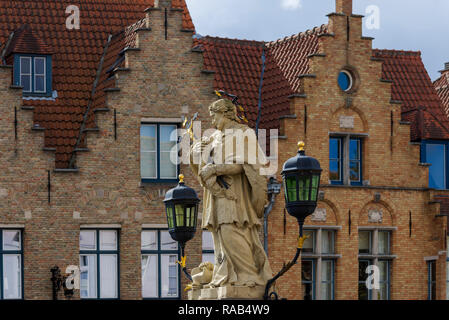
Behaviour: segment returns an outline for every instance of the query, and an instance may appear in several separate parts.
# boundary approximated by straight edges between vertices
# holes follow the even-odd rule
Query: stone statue
[[[191,273],[192,275],[192,288],[200,288],[205,285],[211,283],[214,267],[214,265],[210,262],[202,262],[197,268],[193,268]]]
[[[220,99],[209,106],[212,123],[216,130],[210,137],[206,137],[193,143],[190,154],[192,169],[204,188],[202,227],[208,229],[213,235],[215,254],[215,262],[211,282],[204,287],[213,288],[227,286],[246,287],[265,286],[268,280],[273,276],[269,263],[258,234],[266,202],[267,182],[265,177],[260,175],[259,169],[265,164],[266,160],[258,145],[254,131],[246,125],[238,123],[236,107],[230,100]],[[246,136],[242,154],[242,140],[238,140],[241,133]],[[247,151],[257,145],[256,152]]]

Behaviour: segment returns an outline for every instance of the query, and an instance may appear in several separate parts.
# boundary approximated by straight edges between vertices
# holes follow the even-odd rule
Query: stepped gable
[[[441,77],[434,82],[434,86],[439,96],[445,112],[447,117],[449,117],[449,69],[447,69],[443,71]]]
[[[207,36],[196,40],[194,45],[204,50],[204,68],[216,71],[214,85],[217,90],[221,89],[236,94],[240,97],[240,101],[247,109],[250,126],[255,127],[258,114],[259,96],[259,90],[262,72],[262,52],[265,56],[265,66],[262,93],[262,106],[260,122],[260,128],[271,129],[279,129],[279,117],[290,113],[289,106],[289,96],[300,91],[300,81],[297,75],[309,73],[308,55],[318,52],[318,34],[327,33],[327,26],[323,25],[299,34],[272,42],[263,42],[220,38]]]
[[[145,17],[145,9],[154,6],[154,0],[44,0],[24,0],[18,1],[0,0],[1,11],[0,20],[0,52],[4,52],[12,32],[25,29],[27,37],[15,38],[15,44],[9,41],[11,47],[0,63],[11,64],[12,50],[20,51],[24,48],[28,48],[25,53],[37,53],[28,51],[39,50],[41,54],[52,54],[53,72],[53,98],[47,99],[24,98],[23,106],[34,107],[34,127],[45,128],[45,139],[43,147],[55,149],[55,168],[68,168],[87,108],[92,98],[92,91],[100,60],[104,52],[104,47],[110,34],[118,34],[131,25]],[[73,5],[80,9],[80,30],[66,28],[66,19],[71,15],[66,13],[66,8]],[[183,20],[183,29],[195,31],[184,0],[173,0],[172,7],[184,9]],[[89,120],[89,125],[95,125],[92,116]]]
[[[413,141],[424,139],[449,139],[449,120],[443,110],[440,99],[424,66],[421,57],[421,52],[390,50],[381,50],[375,49],[373,52],[373,57],[383,59],[382,78],[393,81],[391,95],[393,100],[402,102],[402,120],[411,122],[411,136]]]

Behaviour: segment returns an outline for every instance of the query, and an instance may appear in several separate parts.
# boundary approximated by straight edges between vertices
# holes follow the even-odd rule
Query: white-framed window
[[[177,124],[156,124],[142,123],[140,131],[141,151],[141,178],[143,182],[162,181],[176,181],[178,176],[179,169],[177,143],[178,141]]]
[[[32,92],[32,57],[20,57],[20,84],[23,88],[23,92]]]
[[[335,245],[336,233],[339,227],[334,227],[324,226],[320,227],[304,226],[304,235],[308,236],[307,240],[304,242],[301,255],[301,267],[302,269],[301,276],[304,300],[333,300],[335,288],[335,270],[336,260],[341,257],[335,251]]]
[[[179,247],[177,242],[173,240],[167,230],[161,229],[143,229],[141,235],[141,251],[142,285],[142,297],[145,299],[178,299],[180,296],[180,274],[178,262],[179,258]]]
[[[51,72],[52,68],[52,59],[51,55],[32,55],[16,54],[14,57],[14,84],[23,87],[23,92],[25,96],[30,96],[34,95],[39,96],[52,96],[52,76]]]
[[[363,185],[363,156],[362,158],[363,140],[359,137],[353,137],[349,135],[340,135],[336,136],[331,136],[329,142],[329,180],[331,184],[340,185]]]
[[[345,92],[347,92],[351,91],[352,88],[353,90],[353,76],[351,72],[347,70],[341,70],[338,76],[338,84],[341,90]]]
[[[118,268],[119,266],[119,247],[118,230],[104,229],[82,229],[80,232],[80,295],[81,299],[119,299],[119,294]]]
[[[391,239],[394,228],[380,227],[382,228],[374,227],[359,227],[358,233],[359,237],[359,288],[358,292],[359,296],[359,300],[389,300],[391,295],[391,288],[392,260],[397,257],[391,253]],[[380,289],[371,289],[367,287],[366,282],[368,278],[367,269],[370,266],[376,266],[380,272],[379,277],[379,281]]]
[[[34,60],[34,92],[39,93],[45,93],[46,91],[46,58],[44,57],[35,57]]]
[[[0,299],[23,299],[23,253],[22,234],[22,230],[14,229],[0,229]]]

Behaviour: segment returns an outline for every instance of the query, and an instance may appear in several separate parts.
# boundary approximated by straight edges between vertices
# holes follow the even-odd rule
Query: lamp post
[[[303,227],[305,219],[314,212],[316,208],[321,174],[322,170],[319,161],[312,157],[306,156],[304,149],[305,145],[304,142],[298,142],[299,152],[295,157],[291,158],[285,162],[281,174],[283,179],[286,209],[289,214],[297,219],[299,227],[299,234],[297,250],[295,256],[292,261],[285,265],[279,273],[267,282],[265,290],[264,299],[267,300],[274,296],[277,300],[278,297],[276,292],[269,292],[271,287],[277,279],[290,269],[297,261],[300,255],[303,244],[306,239],[303,235]]]
[[[179,183],[176,187],[171,189],[166,193],[164,201],[166,209],[166,214],[169,232],[173,240],[177,241],[180,245],[181,249],[181,261],[178,262],[181,266],[184,273],[189,280],[192,281],[192,279],[186,268],[185,244],[194,237],[196,230],[198,211],[198,205],[200,201],[195,190],[189,187],[184,184],[184,175],[180,174],[179,177]]]

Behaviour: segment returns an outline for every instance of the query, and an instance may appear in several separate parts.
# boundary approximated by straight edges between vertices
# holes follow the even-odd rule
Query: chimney
[[[352,15],[353,3],[353,1],[351,0],[336,0],[336,13],[342,13],[348,16]]]
[[[446,62],[445,65],[444,71],[449,71],[449,62]]]
[[[154,7],[163,8],[170,8],[172,4],[171,2],[173,2],[170,0],[155,0],[154,3]]]

